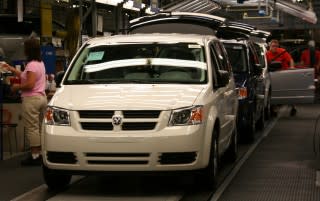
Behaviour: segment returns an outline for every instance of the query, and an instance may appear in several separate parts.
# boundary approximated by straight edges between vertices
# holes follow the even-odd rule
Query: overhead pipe
[[[194,11],[194,12],[203,13],[208,13],[209,14],[215,10],[219,9],[221,7],[217,6],[206,5],[206,6]]]
[[[190,7],[193,7],[195,3],[194,1],[188,1],[190,2],[186,3],[180,7],[177,8],[176,11],[189,11]],[[197,1],[196,3],[198,3]]]
[[[202,2],[200,2],[192,8],[193,13],[194,11],[204,7],[208,7],[210,5],[203,5]],[[199,3],[200,3],[200,4],[199,5]]]
[[[179,8],[191,2],[192,4],[192,0],[186,0],[188,1],[183,1],[173,6],[166,9],[164,10],[171,11],[175,11]]]
[[[190,12],[196,12],[209,13],[216,9],[220,7],[219,4],[216,3],[208,0],[186,0],[188,1],[183,1],[173,6],[163,10],[168,11],[173,11]]]
[[[210,5],[206,5],[204,6],[199,6],[193,9],[193,12],[199,12],[208,8],[212,8],[211,7]]]
[[[202,2],[198,1],[196,2],[195,2],[191,5],[187,7],[185,7],[186,12],[187,11],[191,11],[192,13],[194,10],[199,8],[200,7],[204,6]]]
[[[176,5],[182,3],[180,2],[184,2],[184,0],[176,1],[178,0],[174,1],[173,1],[168,4],[167,4],[160,7],[164,10],[166,10],[170,8],[175,6]]]

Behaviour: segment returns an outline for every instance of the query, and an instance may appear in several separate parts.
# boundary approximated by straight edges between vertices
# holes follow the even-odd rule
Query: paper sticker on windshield
[[[239,50],[243,49],[242,46],[233,46],[233,49],[238,49]]]
[[[102,59],[104,55],[104,51],[101,51],[97,52],[90,52],[89,57],[88,55],[87,61],[95,61],[102,60]]]
[[[201,46],[196,44],[190,44],[189,43],[188,48],[197,49],[201,48]]]

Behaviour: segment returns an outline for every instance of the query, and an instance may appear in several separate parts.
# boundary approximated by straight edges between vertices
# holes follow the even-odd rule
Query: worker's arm
[[[36,80],[36,73],[29,71],[27,73],[27,77],[26,82],[19,84],[14,84],[11,86],[11,90],[14,92],[19,90],[23,91],[27,91],[31,90],[35,86]]]

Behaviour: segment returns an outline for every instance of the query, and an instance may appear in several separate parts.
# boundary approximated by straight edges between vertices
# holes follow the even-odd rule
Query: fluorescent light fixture
[[[124,1],[122,0],[96,0],[96,3],[98,3],[110,5],[116,6],[120,3]]]

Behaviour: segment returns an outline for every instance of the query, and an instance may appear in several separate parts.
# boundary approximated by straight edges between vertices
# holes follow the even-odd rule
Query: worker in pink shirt
[[[22,111],[23,121],[27,137],[29,141],[31,154],[24,160],[22,161],[21,165],[41,165],[42,163],[41,151],[40,132],[41,125],[43,118],[44,112],[46,108],[47,104],[47,99],[45,91],[46,83],[46,77],[45,66],[41,58],[40,45],[40,41],[34,38],[29,38],[24,43],[24,52],[27,59],[27,63],[23,72],[22,72],[11,66],[7,64],[4,64],[3,67],[10,71],[20,78],[20,83],[16,83],[11,86],[11,90],[14,92],[19,91],[21,92],[22,102]]]

